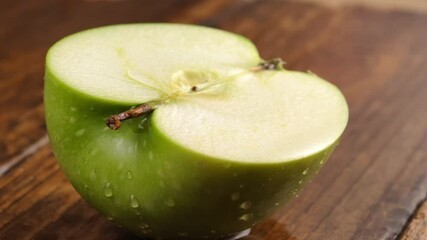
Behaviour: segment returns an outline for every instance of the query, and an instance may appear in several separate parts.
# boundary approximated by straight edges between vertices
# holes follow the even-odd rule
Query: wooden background
[[[288,240],[319,239],[333,240],[406,239],[427,239],[427,206],[425,202],[427,191],[427,2],[423,0],[404,1],[310,0],[303,1],[245,0],[236,1],[218,0],[158,0],[154,1],[132,0],[42,0],[0,0],[0,239],[136,239],[130,233],[114,226],[83,202],[62,174],[50,149],[44,122],[42,94],[43,90],[44,58],[48,47],[65,35],[95,26],[128,22],[177,22],[194,23],[216,27],[243,34],[254,41],[265,58],[282,57],[287,63],[287,69],[310,70],[338,85],[347,97],[351,111],[350,122],[341,144],[325,167],[297,199],[273,217],[257,225],[248,239]]]

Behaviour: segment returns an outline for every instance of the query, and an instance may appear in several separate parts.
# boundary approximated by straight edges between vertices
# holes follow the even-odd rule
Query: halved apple
[[[140,235],[165,239],[219,239],[248,228],[294,197],[317,172],[332,152],[347,124],[348,110],[344,97],[335,86],[313,74],[282,70],[279,61],[263,61],[252,43],[241,36],[207,27],[173,24],[128,24],[97,28],[70,35],[57,43],[48,51],[45,82],[45,105],[47,126],[54,152],[63,170],[75,188],[86,201],[110,219]],[[143,109],[138,114],[115,120],[114,131],[105,126],[105,121],[113,116],[120,116],[136,109]]]

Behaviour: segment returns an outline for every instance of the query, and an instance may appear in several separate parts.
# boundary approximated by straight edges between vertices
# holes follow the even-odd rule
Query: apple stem
[[[162,100],[164,101],[156,102],[154,101],[142,104],[136,107],[118,114],[112,115],[106,120],[106,124],[110,129],[115,130],[119,129],[121,126],[121,122],[125,120],[130,119],[136,118],[142,116],[155,110],[158,105],[162,102],[166,102],[175,96],[168,96],[168,98]],[[284,66],[285,62],[280,58],[276,58],[269,60],[265,60],[261,62],[256,66],[248,70],[253,72],[257,72],[266,70],[275,71],[279,71],[284,70],[283,64]],[[225,81],[216,82],[213,84],[209,84],[205,86],[200,87],[195,85],[191,86],[190,91],[192,93],[196,92],[200,92],[206,89],[216,85],[220,84]]]
[[[274,58],[274,59],[262,61],[255,67],[251,69],[254,72],[256,72],[264,70],[274,70],[278,71],[280,70],[284,70],[284,67],[283,67],[285,63],[281,58]]]
[[[119,129],[121,126],[121,121],[125,120],[139,117],[151,112],[157,107],[157,105],[152,103],[145,103],[136,107],[118,114],[110,116],[106,121],[106,124],[110,129],[115,130]]]

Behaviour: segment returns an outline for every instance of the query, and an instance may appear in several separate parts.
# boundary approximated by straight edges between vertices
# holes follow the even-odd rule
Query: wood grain
[[[197,0],[175,1],[171,0],[153,1],[106,1],[28,0],[24,5],[16,1],[6,0],[0,2],[0,107],[0,207],[0,239],[131,239],[136,238],[126,231],[114,226],[84,203],[62,174],[47,143],[43,112],[42,97],[44,56],[48,47],[64,35],[91,27],[124,22],[159,21],[196,22],[243,34],[255,42],[264,58],[281,57],[286,60],[288,69],[310,70],[338,85],[348,100],[350,108],[350,123],[336,152],[312,183],[288,206],[255,227],[251,235],[245,239],[282,240],[323,239],[331,240],[358,239],[426,239],[426,203],[422,204],[427,194],[427,70],[427,14],[397,6],[391,11],[377,8],[349,6],[332,8],[313,2],[293,2],[273,0],[253,1]]]
[[[376,1],[368,0],[326,0],[328,1],[320,0],[292,0],[295,1],[300,1],[313,2],[333,7],[361,6],[367,7],[371,7],[379,9],[397,10],[401,10],[426,13],[427,11],[427,2],[423,0],[407,0],[403,1],[399,0],[374,0]]]
[[[422,240],[427,239],[427,201],[422,204],[409,224],[403,233],[400,239],[403,240]]]

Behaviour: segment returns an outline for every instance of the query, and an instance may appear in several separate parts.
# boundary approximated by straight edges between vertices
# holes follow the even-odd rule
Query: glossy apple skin
[[[64,172],[74,187],[87,202],[111,220],[141,236],[145,236],[164,239],[218,239],[252,227],[257,221],[270,215],[278,208],[293,198],[302,187],[315,175],[334,149],[335,143],[323,151],[303,159],[281,163],[241,163],[212,158],[183,148],[169,139],[155,126],[155,111],[144,128],[140,128],[141,119],[127,120],[118,131],[109,130],[103,123],[108,116],[129,109],[132,105],[124,105],[83,94],[65,85],[46,67],[44,96],[47,127],[52,148]]]

